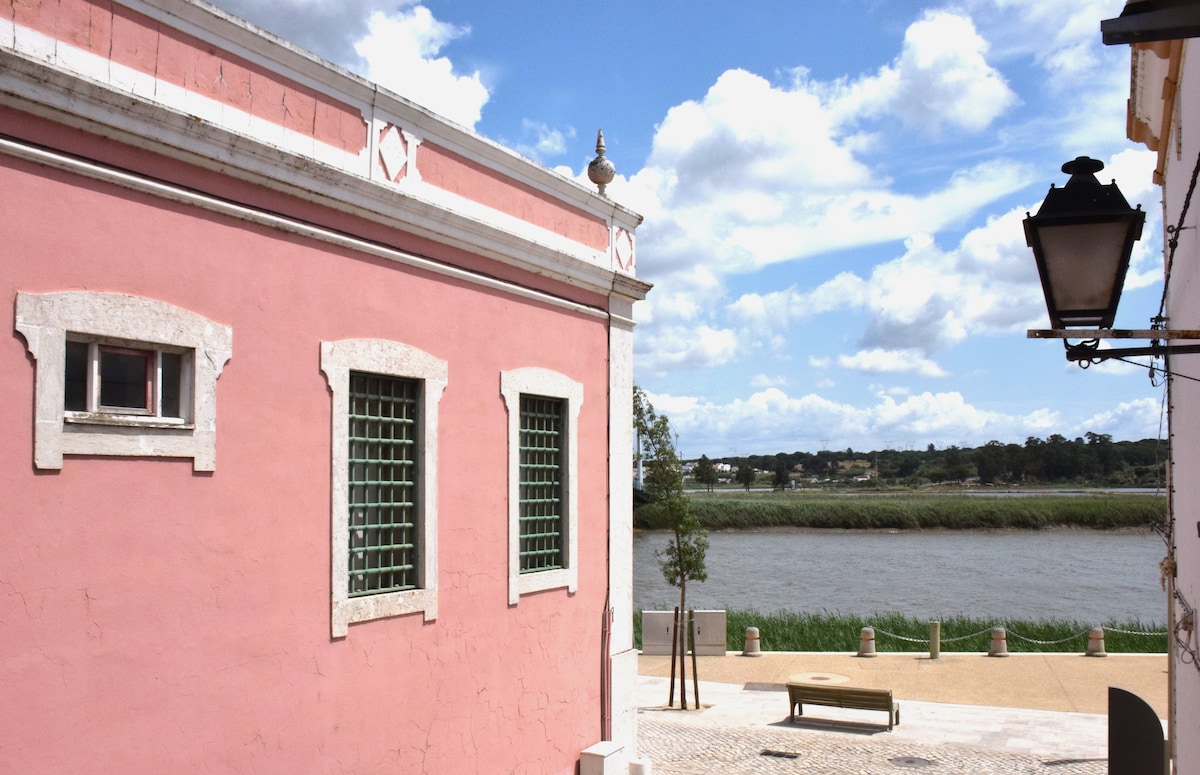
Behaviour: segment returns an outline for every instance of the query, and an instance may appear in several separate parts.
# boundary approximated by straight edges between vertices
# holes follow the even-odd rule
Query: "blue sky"
[[[477,0],[220,0],[217,5],[584,183],[599,127],[619,175],[607,193],[646,217],[638,233],[638,273],[656,286],[636,310],[635,378],[676,427],[683,456],[720,456],[852,448],[859,450],[970,446],[1092,431],[1127,440],[1159,436],[1163,394],[1142,369],[1113,362],[1083,370],[1066,362],[1059,343],[1025,339],[1025,330],[1049,325],[1021,222],[1054,183],[1065,183],[1060,164],[1081,154],[1104,160],[1103,182],[1116,178],[1127,198],[1149,212],[1115,325],[1145,329],[1161,294],[1161,215],[1151,153],[1124,140],[1129,47],[1101,45],[1099,21],[1119,15],[1123,0],[962,0],[952,3],[869,0],[715,2],[668,0],[593,3]]]

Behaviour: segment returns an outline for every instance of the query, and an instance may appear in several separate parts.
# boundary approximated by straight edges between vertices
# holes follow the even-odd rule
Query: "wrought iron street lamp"
[[[1085,366],[1111,358],[1184,352],[1200,352],[1200,345],[1163,346],[1159,339],[1200,339],[1200,331],[1112,330],[1134,243],[1140,238],[1146,214],[1139,208],[1131,208],[1115,183],[1101,184],[1095,175],[1105,167],[1101,161],[1082,156],[1061,166],[1071,177],[1062,189],[1052,185],[1038,213],[1024,219],[1025,238],[1035,257],[1053,330],[1029,330],[1030,338],[1063,338],[1069,360]],[[1099,349],[1100,338],[1152,339],[1148,347]],[[1084,340],[1075,344],[1065,341],[1069,338]]]
[[[1105,167],[1102,162],[1083,156],[1064,164],[1061,170],[1071,176],[1063,188],[1051,187],[1037,215],[1027,217],[1024,222],[1027,243],[1033,250],[1043,288],[1052,327],[1059,329],[1070,327],[1112,328],[1134,242],[1140,238],[1145,217],[1143,210],[1131,208],[1115,183],[1102,185],[1094,175]]]

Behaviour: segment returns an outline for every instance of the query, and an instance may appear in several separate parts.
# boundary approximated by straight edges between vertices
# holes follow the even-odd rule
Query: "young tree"
[[[712,462],[706,455],[702,455],[693,470],[693,474],[697,482],[705,486],[709,492],[713,492],[713,487],[718,481],[718,476],[715,467]]]
[[[735,481],[743,485],[748,492],[755,481],[756,475],[754,468],[747,463],[740,464],[735,474]]]
[[[686,611],[687,582],[691,580],[703,582],[707,577],[705,555],[709,544],[707,534],[692,511],[683,490],[683,468],[675,447],[675,437],[667,417],[658,414],[641,389],[634,387],[634,428],[638,441],[643,473],[643,488],[649,502],[639,509],[653,528],[671,531],[671,537],[665,549],[656,553],[660,569],[666,581],[680,590],[679,607],[681,613]],[[686,710],[685,690],[681,690],[681,702]],[[675,680],[672,675],[672,695]]]

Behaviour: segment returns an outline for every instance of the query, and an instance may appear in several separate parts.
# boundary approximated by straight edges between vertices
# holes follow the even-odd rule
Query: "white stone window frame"
[[[15,329],[24,337],[28,351],[36,361],[35,390],[34,463],[38,469],[62,469],[64,455],[193,458],[193,471],[215,471],[216,442],[216,382],[232,354],[232,328],[167,302],[119,293],[82,291],[46,293],[17,292]],[[186,422],[163,422],[162,418],[64,411],[66,348],[67,338],[119,343],[144,349],[188,353],[192,365],[185,390],[190,396]]]
[[[448,363],[410,345],[382,339],[346,339],[320,342],[320,365],[332,394],[331,481],[331,633],[334,638],[347,637],[349,624],[421,612],[426,622],[437,619],[438,587],[438,408],[448,380]],[[349,562],[349,375],[353,371],[421,381],[417,446],[419,457],[417,519],[420,548],[419,571],[419,588],[354,597],[350,597],[348,586]]]
[[[541,367],[528,367],[501,372],[500,389],[507,411],[508,469],[508,594],[510,606],[518,604],[522,595],[547,590],[565,588],[572,594],[578,589],[578,420],[584,397],[583,384],[561,373]],[[566,534],[566,564],[565,568],[521,573],[520,566],[520,399],[523,394],[561,399],[565,401],[564,421],[566,425],[566,468],[564,500],[566,508],[563,527]]]

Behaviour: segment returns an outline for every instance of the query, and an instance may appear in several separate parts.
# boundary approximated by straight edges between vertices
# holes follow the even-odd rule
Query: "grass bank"
[[[846,529],[1036,529],[1067,526],[1106,529],[1146,526],[1163,522],[1167,503],[1162,496],[1110,494],[996,496],[894,492],[875,494],[838,494],[802,492],[693,493],[689,501],[702,526],[709,530],[790,527]]]
[[[841,614],[779,612],[771,614],[732,610],[727,612],[727,650],[742,651],[746,627],[759,628],[761,650],[768,651],[858,652],[862,627],[875,627],[877,652],[929,652],[929,621],[910,618],[896,613],[873,615],[867,618]],[[983,619],[955,615],[941,621],[941,651],[946,652],[988,652],[992,626],[1006,627],[1008,652],[1053,652],[1084,653],[1087,647],[1089,629],[1094,626],[1105,627],[1105,651],[1112,653],[1165,653],[1167,649],[1165,626],[1138,622],[1085,622],[1065,620],[1028,621]],[[639,611],[634,618],[635,646],[641,648],[641,617]],[[1147,632],[1163,634],[1129,634]]]

